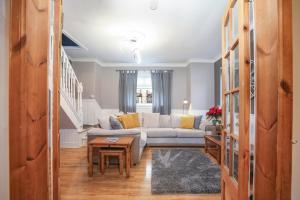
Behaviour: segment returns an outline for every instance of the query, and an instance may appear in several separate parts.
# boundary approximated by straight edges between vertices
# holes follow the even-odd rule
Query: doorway
[[[32,1],[18,0],[11,1],[10,26],[10,56],[9,64],[10,68],[9,75],[10,79],[9,90],[9,110],[11,114],[9,118],[10,172],[10,191],[11,199],[51,199],[48,185],[48,160],[49,156],[47,152],[48,144],[48,125],[49,121],[48,110],[48,86],[47,79],[48,75],[47,64],[48,59],[49,13],[49,1]],[[290,0],[275,2],[270,0],[256,3],[257,46],[262,51],[257,53],[258,66],[262,63],[270,68],[257,68],[257,91],[261,91],[258,95],[257,103],[264,106],[257,110],[256,116],[262,116],[261,120],[257,120],[257,135],[256,152],[255,186],[258,200],[273,199],[273,197],[283,199],[290,199],[291,146],[290,142],[291,138],[291,79],[292,71],[290,61],[291,51],[290,40],[282,40],[291,37],[290,32],[291,27],[288,23],[291,16]],[[58,171],[52,175],[53,181],[53,199],[59,199],[59,177],[58,173],[59,159],[59,146],[58,119],[58,113],[54,114],[52,120],[55,127],[53,138],[55,146],[53,146],[53,169]],[[54,67],[54,78],[57,82],[54,91],[53,109],[57,111],[59,107],[58,92],[59,81],[60,45],[54,45],[54,50],[56,57]],[[61,1],[55,1],[57,8],[54,17],[54,44],[60,44],[61,26]],[[270,111],[277,117],[278,124],[275,134],[271,134],[270,138],[259,132],[266,125],[261,122],[265,122],[272,127],[274,119],[270,120]],[[261,185],[270,186],[259,179],[264,177],[265,169],[271,169],[272,173],[272,181],[273,187],[263,191]],[[240,188],[241,192],[231,197],[224,195],[223,199],[236,199],[243,200],[247,198],[237,198],[238,194],[248,195],[247,191],[241,188],[248,188],[248,180],[242,179]],[[246,152],[245,143],[239,145],[239,157],[244,158],[246,166],[249,162],[249,156]],[[278,34],[275,43],[271,40],[269,43],[265,43],[264,37],[269,36],[270,28],[274,28],[274,32]],[[274,102],[273,94],[280,109],[269,107],[270,102]],[[274,44],[278,45],[275,52],[268,52]],[[270,87],[275,82],[279,83],[279,88]],[[277,166],[277,171],[272,171],[273,164]],[[283,179],[273,179],[275,174]],[[270,53],[275,57],[264,57]],[[279,67],[274,71],[274,64]],[[241,59],[242,63],[250,61]],[[272,152],[268,152],[268,148],[272,148]],[[240,160],[239,167],[244,161]],[[267,73],[270,79],[266,78]],[[241,106],[240,110],[246,107]],[[278,76],[283,79],[278,80]],[[238,177],[247,177],[243,175]]]

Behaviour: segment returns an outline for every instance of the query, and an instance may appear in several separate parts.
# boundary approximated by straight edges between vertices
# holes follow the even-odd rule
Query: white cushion
[[[171,115],[171,127],[174,128],[180,128],[181,124],[181,115]]]
[[[102,116],[98,118],[98,121],[101,128],[109,130],[112,129],[110,124],[109,117],[110,116]]]
[[[142,114],[143,118],[143,127],[148,128],[159,128],[159,115],[161,114],[157,113],[144,113]]]
[[[172,138],[177,137],[177,133],[176,133],[175,129],[169,128],[150,128],[146,130],[147,134],[148,137],[151,138]]]
[[[160,115],[159,121],[160,119],[159,125],[160,123],[160,128],[171,128],[171,119],[170,115]]]
[[[205,131],[200,130],[196,129],[186,129],[179,128],[175,129],[175,130],[177,134],[177,137],[182,138],[202,138],[206,135]]]

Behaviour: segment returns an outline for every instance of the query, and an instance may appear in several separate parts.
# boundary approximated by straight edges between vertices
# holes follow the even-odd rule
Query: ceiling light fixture
[[[150,5],[150,9],[153,10],[157,10],[158,8],[158,0],[151,0]]]
[[[134,32],[130,32],[126,34],[123,38],[121,42],[121,47],[120,49],[125,52],[130,53],[131,56],[133,56],[133,59],[136,64],[140,64],[142,60],[141,57],[140,48],[141,50],[142,43],[145,37],[146,36],[142,33],[135,31]]]
[[[135,49],[133,52],[133,58],[136,64],[140,64],[141,62],[141,55],[139,49]]]

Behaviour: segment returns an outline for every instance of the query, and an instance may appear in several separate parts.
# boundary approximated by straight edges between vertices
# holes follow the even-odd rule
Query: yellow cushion
[[[130,114],[133,119],[134,127],[137,128],[135,127],[140,127],[139,114],[137,113],[133,113],[135,114]]]
[[[194,125],[194,116],[182,116],[181,119],[181,126],[179,127],[186,129],[193,129]]]
[[[134,114],[127,114],[119,116],[119,120],[122,124],[124,129],[128,129],[133,128],[140,127],[139,118],[138,114],[136,113]]]

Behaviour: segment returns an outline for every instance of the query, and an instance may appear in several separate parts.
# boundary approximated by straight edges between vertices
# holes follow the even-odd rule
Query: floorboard
[[[151,195],[151,172],[152,164],[151,162],[152,148],[146,148],[143,154],[140,164],[131,169],[131,177],[128,179],[119,175],[117,167],[112,167],[106,170],[105,175],[100,175],[98,169],[95,165],[95,172],[93,177],[88,177],[87,171],[86,148],[82,148],[78,149],[62,149],[61,152],[60,180],[61,186],[61,199],[64,200],[221,200],[220,194],[190,195]]]

